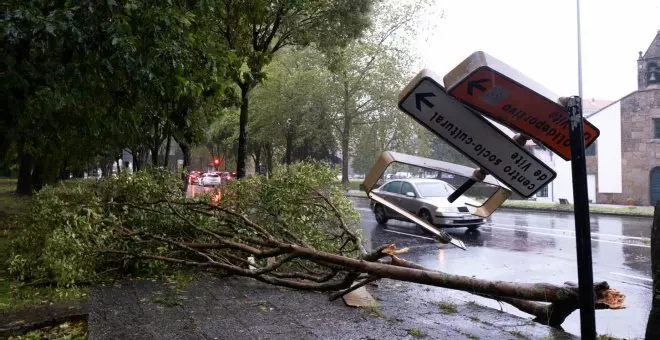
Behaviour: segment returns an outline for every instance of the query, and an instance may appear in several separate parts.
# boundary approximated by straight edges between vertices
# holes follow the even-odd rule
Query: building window
[[[542,197],[547,198],[548,196],[548,191],[549,193],[548,187],[549,186],[545,185],[536,193],[536,197]]]
[[[590,146],[585,149],[585,156],[596,156],[597,141],[594,141]]]
[[[652,62],[648,64],[647,80],[648,84],[660,83],[660,68],[657,64]]]
[[[654,138],[656,139],[660,139],[660,118],[653,118],[654,132]]]

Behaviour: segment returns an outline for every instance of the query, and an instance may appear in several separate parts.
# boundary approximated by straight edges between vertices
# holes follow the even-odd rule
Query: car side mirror
[[[408,197],[412,197],[412,198],[416,197],[415,193],[413,192],[407,192],[404,194]]]

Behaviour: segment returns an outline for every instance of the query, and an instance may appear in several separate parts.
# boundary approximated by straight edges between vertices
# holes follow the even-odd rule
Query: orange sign
[[[449,94],[493,119],[506,125],[511,128],[522,132],[545,145],[565,160],[571,160],[571,152],[569,134],[569,114],[563,106],[536,92],[487,66],[483,66],[478,68],[450,89]],[[593,143],[599,135],[599,129],[584,119],[584,128],[585,148]]]

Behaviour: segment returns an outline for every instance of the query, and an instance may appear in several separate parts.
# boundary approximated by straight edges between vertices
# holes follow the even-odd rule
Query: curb
[[[575,212],[571,210],[562,210],[546,209],[529,207],[507,207],[504,206],[497,209],[499,210],[524,212],[530,212],[530,211],[549,214],[554,214],[558,213],[565,214],[571,214],[571,215]],[[590,211],[589,215],[607,216],[624,217],[637,218],[652,219],[654,216],[646,215],[626,214],[622,213],[618,213],[596,212]],[[368,200],[369,198],[364,196],[358,195],[347,194],[346,196],[352,198],[363,199]]]
[[[573,215],[574,211],[572,210],[561,210],[545,209],[537,208],[515,207],[502,207],[497,209],[500,210],[526,212],[532,211],[535,212],[551,214],[552,213],[556,214],[557,213],[568,214]],[[589,215],[609,216],[620,217],[643,218],[652,220],[653,216],[647,215],[628,214],[611,212],[613,213],[603,212],[599,212],[589,211]]]

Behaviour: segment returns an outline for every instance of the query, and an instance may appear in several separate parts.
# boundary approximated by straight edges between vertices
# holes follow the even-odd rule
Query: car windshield
[[[207,177],[219,177],[219,175],[217,174],[208,174]]]
[[[428,182],[416,183],[416,186],[419,192],[422,197],[447,197],[455,190],[452,186],[445,182],[441,181],[435,182]]]

